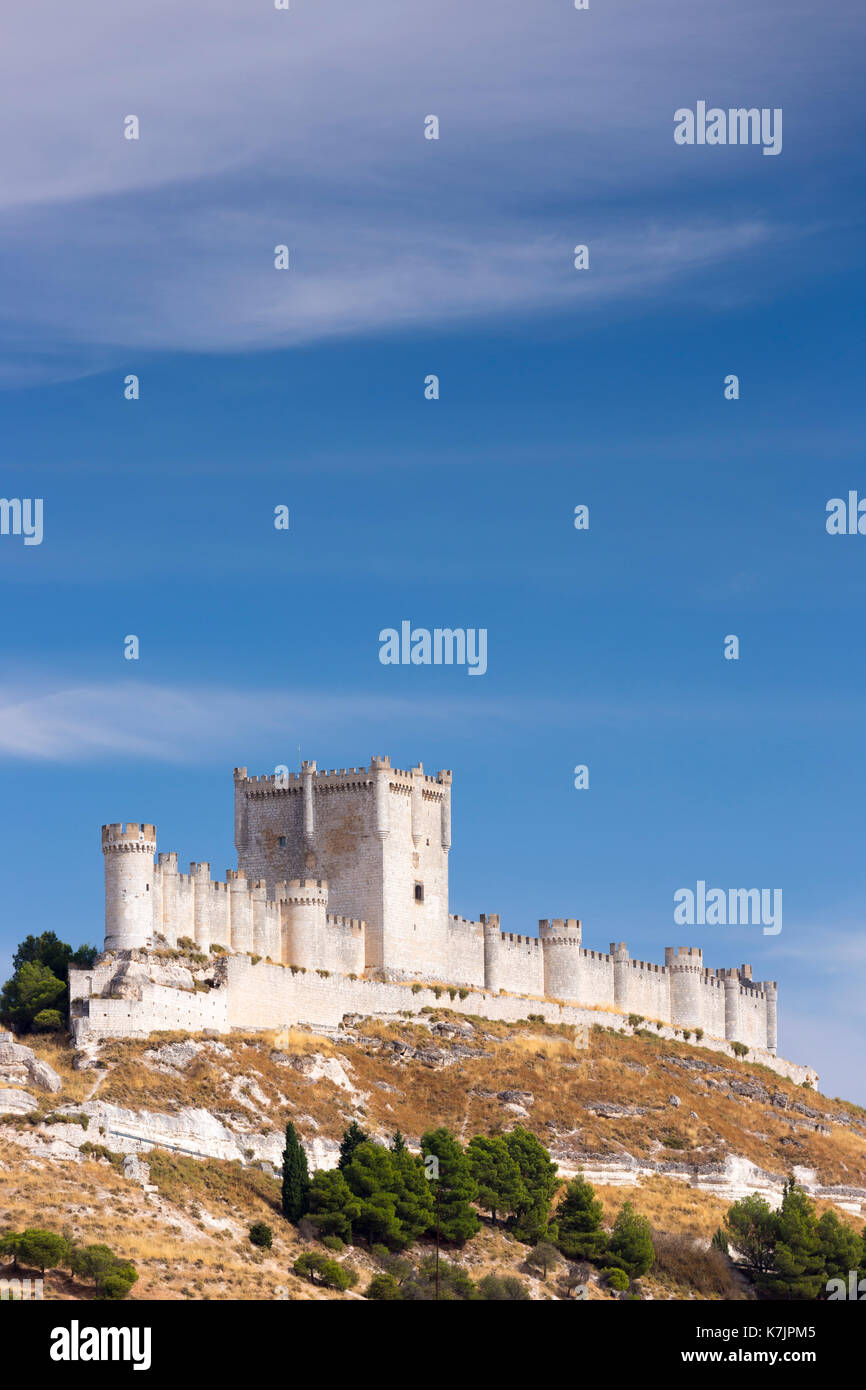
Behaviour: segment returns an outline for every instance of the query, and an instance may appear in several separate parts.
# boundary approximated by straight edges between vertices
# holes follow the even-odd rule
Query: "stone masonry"
[[[420,765],[406,771],[392,768],[388,757],[373,757],[368,767],[319,772],[314,761],[304,763],[300,772],[250,778],[245,767],[234,772],[236,867],[216,882],[207,863],[191,863],[188,875],[179,871],[177,853],[158,852],[155,825],[135,822],[102,827],[106,898],[105,952],[95,971],[73,972],[79,1031],[94,1036],[111,1030],[111,1019],[95,1005],[96,996],[131,1001],[125,983],[134,954],[178,946],[207,955],[227,953],[319,975],[349,1006],[353,985],[421,983],[623,1014],[752,1048],[773,1057],[777,1047],[777,982],[753,982],[750,965],[714,970],[705,967],[700,947],[666,947],[664,965],[632,959],[624,943],[611,943],[608,953],[584,949],[579,919],[541,919],[537,934],[505,934],[495,913],[468,919],[449,913],[448,860],[451,844],[451,772],[426,775]],[[245,1026],[230,1000],[219,1003],[181,983],[146,974],[152,989],[186,997],[151,1002],[151,1028]],[[252,1006],[256,1027],[291,1023],[292,999],[287,995],[270,1020]],[[147,1016],[139,1010],[134,1031],[147,1033]],[[231,991],[235,970],[222,979],[221,989]]]

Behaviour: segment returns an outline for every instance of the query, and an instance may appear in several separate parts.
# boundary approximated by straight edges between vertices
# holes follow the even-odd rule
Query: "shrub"
[[[687,1235],[653,1232],[655,1257],[652,1269],[653,1275],[667,1284],[676,1286],[699,1296],[734,1300],[742,1298],[742,1292],[731,1265],[723,1250],[716,1242],[719,1236],[727,1242],[723,1232],[717,1231],[709,1248],[702,1248],[700,1244]]]
[[[137,1272],[133,1271],[131,1273],[117,1272],[106,1275],[102,1282],[102,1297],[107,1300],[118,1301],[126,1298],[138,1277]]]
[[[505,1276],[494,1274],[489,1274],[481,1278],[478,1284],[478,1296],[485,1301],[530,1301],[530,1296],[529,1292],[519,1279],[513,1276]]]
[[[323,1236],[321,1243],[324,1247],[336,1253],[342,1253],[346,1248],[346,1244],[340,1237],[334,1234]]]
[[[366,1290],[365,1298],[376,1301],[399,1301],[402,1297],[397,1281],[392,1275],[385,1273],[379,1273],[372,1278]]]
[[[749,1050],[748,1046],[738,1041],[731,1042],[731,1049],[735,1056],[741,1058],[746,1056]]]
[[[249,1240],[254,1246],[265,1249],[271,1249],[273,1245],[273,1232],[270,1226],[263,1222],[255,1222],[249,1229]]]
[[[623,1292],[627,1290],[629,1286],[629,1280],[627,1274],[620,1268],[610,1267],[603,1270],[602,1273],[606,1280],[609,1287],[614,1290],[619,1292]]]
[[[32,1027],[34,1031],[44,1033],[61,1031],[64,1027],[64,1019],[61,1013],[55,1009],[43,1009],[35,1015],[32,1021]]]
[[[411,988],[413,994],[416,994],[422,990],[423,986],[418,982],[412,984]]]

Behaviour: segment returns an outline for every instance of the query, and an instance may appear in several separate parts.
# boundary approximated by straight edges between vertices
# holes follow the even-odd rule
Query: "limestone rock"
[[[0,1114],[26,1114],[38,1108],[38,1103],[34,1097],[24,1090],[8,1088],[1,1088],[0,1093]]]

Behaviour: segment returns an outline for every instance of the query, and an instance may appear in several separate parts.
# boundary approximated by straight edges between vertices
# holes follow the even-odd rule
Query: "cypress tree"
[[[371,1142],[370,1136],[362,1130],[354,1119],[344,1133],[340,1146],[338,1168],[343,1171],[351,1162],[356,1149],[362,1144]]]
[[[282,1182],[282,1211],[286,1219],[296,1224],[308,1210],[310,1182],[306,1154],[299,1140],[292,1121],[286,1125],[286,1145],[283,1155]]]

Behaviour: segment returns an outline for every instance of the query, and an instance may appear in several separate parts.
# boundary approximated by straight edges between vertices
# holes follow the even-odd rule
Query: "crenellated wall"
[[[584,949],[579,919],[542,919],[535,935],[503,933],[498,914],[470,920],[448,913],[448,858],[451,842],[451,772],[426,775],[421,764],[407,770],[392,768],[388,757],[373,757],[370,766],[319,772],[314,762],[305,762],[298,773],[249,778],[246,768],[235,769],[235,835],[240,867],[213,881],[208,862],[192,862],[189,874],[179,873],[177,853],[156,852],[156,827],[149,823],[112,824],[102,827],[106,893],[106,950],[125,952],[191,941],[199,952],[256,957],[305,972],[397,982],[427,982],[607,1010],[773,1052],[777,1045],[777,984],[753,982],[749,965],[713,971],[705,968],[700,947],[666,947],[664,965],[632,959],[624,942],[611,943],[608,954]],[[118,1011],[106,1000],[106,1017]]]

